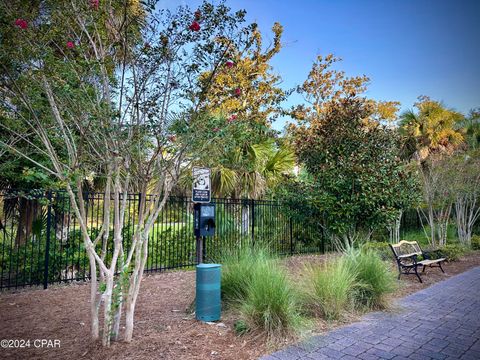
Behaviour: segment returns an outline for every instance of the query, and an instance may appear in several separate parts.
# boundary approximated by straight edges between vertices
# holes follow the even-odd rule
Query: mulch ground
[[[109,349],[91,341],[89,333],[89,284],[73,284],[66,286],[53,286],[46,290],[40,289],[26,289],[16,292],[5,292],[0,295],[0,339],[17,339],[30,340],[30,347],[19,349],[0,349],[0,358],[29,359],[209,359],[255,359],[270,350],[262,339],[235,335],[233,328],[233,319],[227,313],[221,324],[211,325],[198,322],[189,311],[194,300],[195,276],[194,271],[180,271],[145,276],[137,305],[134,338],[131,344],[116,342]],[[413,276],[405,277],[394,297],[401,297],[426,287],[438,281],[480,265],[480,251],[467,255],[458,262],[447,263],[444,268],[447,274],[443,274],[437,269],[428,269],[423,277],[424,283],[419,283]],[[325,256],[308,255],[284,259],[287,268],[299,269],[306,262],[324,262]],[[34,339],[60,340],[60,348],[34,348]],[[339,325],[339,323],[326,323],[319,321],[315,332],[320,332]]]

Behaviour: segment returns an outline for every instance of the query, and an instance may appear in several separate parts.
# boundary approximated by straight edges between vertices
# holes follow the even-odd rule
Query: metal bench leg
[[[444,273],[445,273],[441,264],[441,262],[439,262],[439,266],[443,274]]]
[[[421,284],[422,282],[423,284],[423,282],[420,276],[417,271],[417,267],[414,267],[415,273]]]
[[[423,265],[422,273],[424,273],[426,268],[426,267],[427,266]]]

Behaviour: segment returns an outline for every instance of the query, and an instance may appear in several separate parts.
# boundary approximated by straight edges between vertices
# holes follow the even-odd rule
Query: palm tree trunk
[[[32,227],[34,220],[38,219],[39,213],[39,203],[37,199],[28,199],[21,197],[19,199],[19,218],[16,235],[15,242],[16,246],[20,246],[25,244],[32,231]]]

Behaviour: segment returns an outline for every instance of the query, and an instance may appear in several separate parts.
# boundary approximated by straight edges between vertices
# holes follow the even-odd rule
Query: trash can
[[[196,319],[206,322],[207,321],[215,321],[220,320],[221,312],[221,264],[199,264],[196,268]]]

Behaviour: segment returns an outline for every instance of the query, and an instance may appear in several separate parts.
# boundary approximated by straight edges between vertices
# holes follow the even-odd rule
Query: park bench
[[[422,284],[422,280],[417,270],[418,266],[423,266],[422,273],[424,272],[426,267],[439,267],[444,274],[442,263],[446,260],[445,258],[431,259],[429,253],[422,250],[416,241],[407,241],[403,240],[396,244],[389,244],[396,259],[399,271],[398,279],[400,279],[401,274],[409,275],[414,273]],[[421,261],[416,260],[419,256],[423,257]]]

